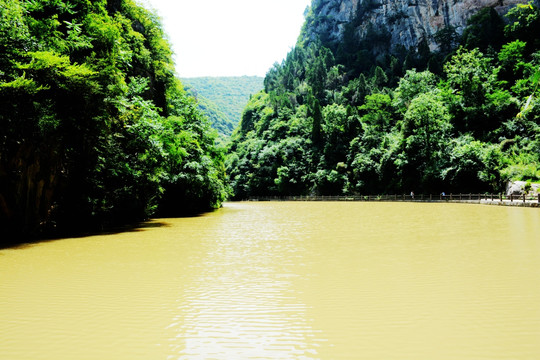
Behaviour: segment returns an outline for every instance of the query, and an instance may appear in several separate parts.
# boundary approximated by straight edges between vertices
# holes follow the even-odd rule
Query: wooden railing
[[[540,193],[536,196],[524,195],[517,195],[489,194],[441,194],[437,195],[429,194],[410,195],[404,194],[382,195],[361,195],[339,196],[270,196],[250,197],[248,201],[405,201],[428,202],[460,202],[458,201],[467,202],[474,201],[483,202],[515,202],[515,201],[540,203]]]

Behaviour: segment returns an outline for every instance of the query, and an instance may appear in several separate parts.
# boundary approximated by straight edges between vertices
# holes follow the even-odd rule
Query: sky
[[[145,7],[155,10],[160,17],[173,51],[177,74],[183,78],[207,76],[264,76],[276,61],[281,62],[296,43],[304,21],[304,13],[311,0],[138,0]]]

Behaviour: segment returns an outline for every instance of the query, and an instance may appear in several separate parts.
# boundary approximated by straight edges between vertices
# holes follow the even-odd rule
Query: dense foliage
[[[222,135],[226,137],[230,136],[240,121],[243,110],[252,95],[259,92],[264,87],[263,82],[264,78],[253,76],[245,76],[241,77],[210,77],[188,78],[182,79],[188,92],[196,97],[200,108],[210,120],[213,127]]]
[[[238,123],[233,121],[214,103],[206,98],[201,96],[197,94],[196,90],[189,85],[184,83],[184,88],[187,93],[191,96],[195,97],[197,101],[197,105],[199,109],[208,119],[212,127],[217,130],[219,135],[224,139],[231,135],[232,132]]]
[[[154,214],[169,215],[218,207],[226,194],[223,151],[215,146],[215,133],[198,109],[194,99],[186,95],[179,80],[175,78],[170,51],[156,16],[129,0],[0,0],[0,232],[14,237],[39,235],[48,232],[81,231],[140,220]],[[2,241],[9,241],[10,237],[2,235]]]
[[[274,66],[265,77],[265,90],[253,97],[244,111],[240,126],[233,136],[227,166],[236,197],[241,198],[256,195],[281,195],[320,194],[324,195],[416,192],[420,193],[501,191],[508,180],[540,180],[540,105],[538,98],[540,55],[540,11],[534,4],[515,6],[503,20],[493,9],[487,8],[472,17],[461,38],[453,29],[444,29],[436,36],[440,51],[430,52],[425,41],[416,49],[399,49],[374,58],[365,51],[384,40],[379,33],[360,41],[346,28],[340,43],[327,42],[323,37],[309,32],[312,11],[307,12],[307,23],[297,45],[282,63]]]

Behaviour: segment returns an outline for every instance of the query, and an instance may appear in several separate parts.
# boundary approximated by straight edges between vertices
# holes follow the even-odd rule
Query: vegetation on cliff
[[[265,77],[265,90],[253,97],[243,113],[241,124],[233,136],[227,166],[236,198],[254,195],[320,194],[324,195],[411,192],[439,193],[443,191],[478,192],[503,190],[506,180],[540,180],[540,104],[537,97],[540,77],[540,44],[536,35],[540,32],[540,11],[533,3],[514,7],[503,20],[493,9],[486,8],[470,19],[468,27],[460,38],[452,28],[442,30],[436,35],[440,50],[432,53],[424,40],[418,47],[371,56],[367,50],[374,45],[384,48],[385,37],[376,31],[361,41],[346,27],[339,43],[325,39],[325,34],[313,34],[307,22],[296,46],[282,63],[274,66]]]
[[[8,241],[15,237],[88,230],[140,220],[157,213],[164,216],[218,207],[227,194],[224,166],[224,151],[215,145],[215,133],[197,107],[195,100],[187,95],[174,73],[170,50],[157,17],[130,0],[0,0],[0,229],[2,241]]]

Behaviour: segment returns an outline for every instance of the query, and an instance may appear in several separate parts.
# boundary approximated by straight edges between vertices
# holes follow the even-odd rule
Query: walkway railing
[[[361,195],[339,196],[276,196],[250,197],[248,201],[377,201],[388,202],[392,201],[425,202],[454,202],[501,203],[512,203],[516,202],[540,204],[540,193],[536,196],[522,195],[484,194],[442,194],[438,195],[428,194],[410,195],[404,194],[382,195]]]

